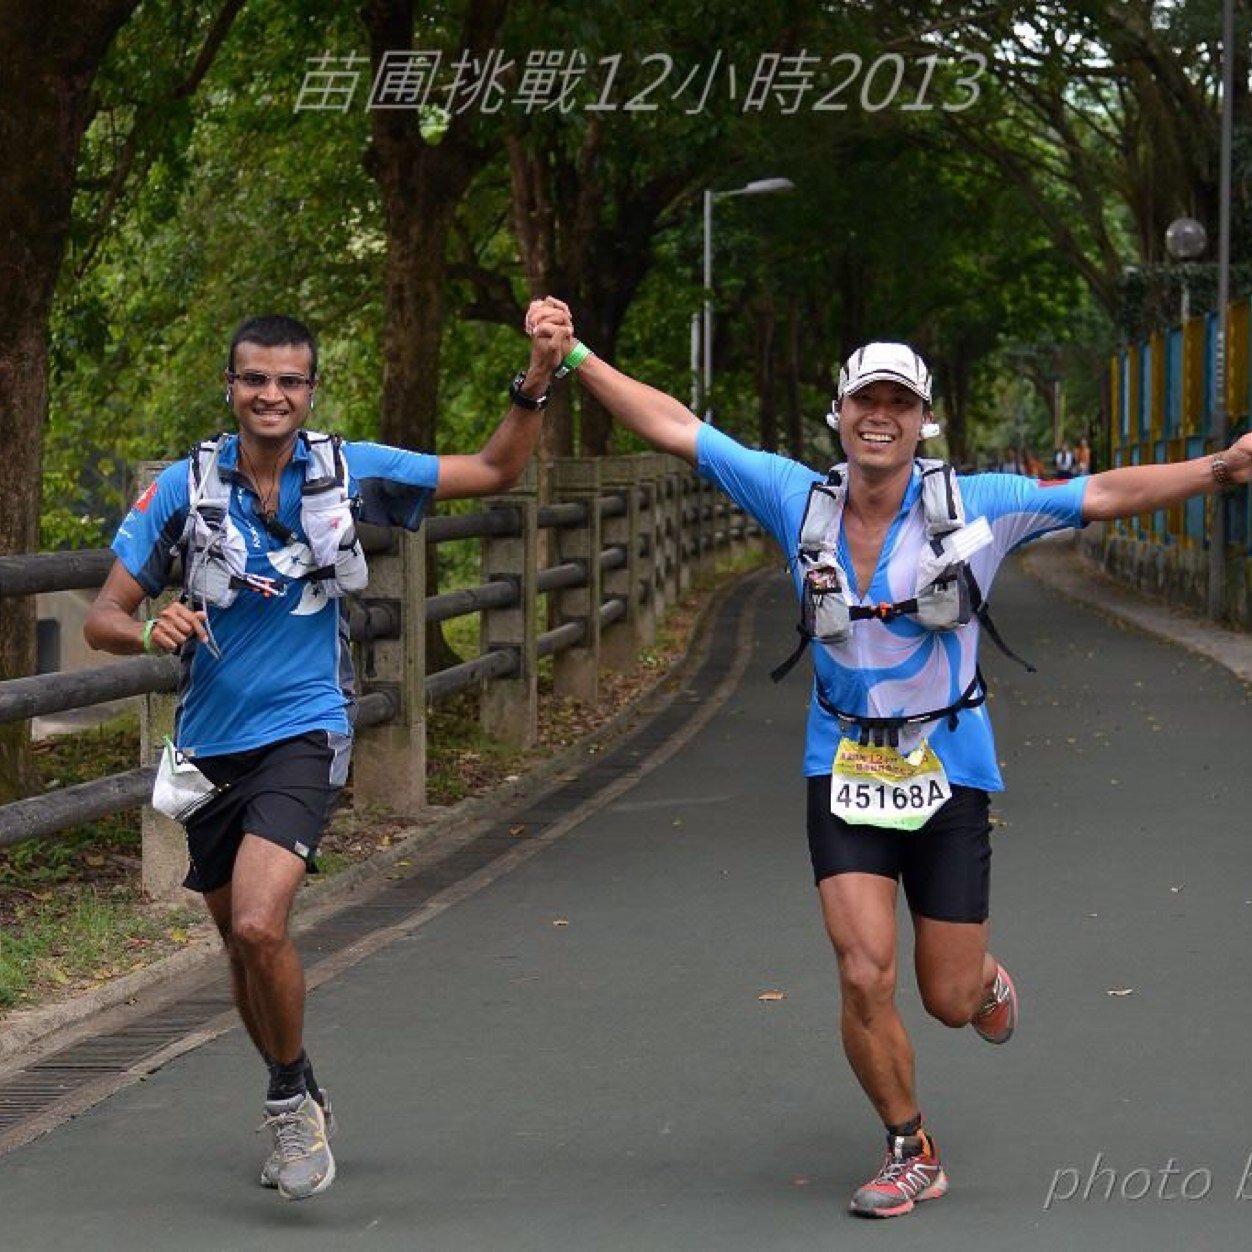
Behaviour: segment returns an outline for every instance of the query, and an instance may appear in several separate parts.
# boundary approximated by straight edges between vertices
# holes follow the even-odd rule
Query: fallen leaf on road
[[[567,919],[562,917],[553,918],[552,925],[558,927],[566,927],[570,924]]]
[[[779,990],[767,990],[760,993],[757,997],[759,1001],[768,1002],[780,1001],[786,998],[786,992]]]
[[[1118,989],[1109,989],[1106,994],[1111,997],[1124,997],[1134,994],[1134,988],[1122,988]]]
[[[508,831],[509,835],[516,837],[524,834],[526,829],[525,824],[520,823],[509,827]]]

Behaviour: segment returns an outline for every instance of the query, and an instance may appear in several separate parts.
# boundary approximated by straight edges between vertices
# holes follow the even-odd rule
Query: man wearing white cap
[[[888,1132],[883,1166],[852,1196],[852,1212],[877,1218],[900,1215],[948,1190],[935,1141],[924,1127],[915,1088],[912,1048],[895,1004],[897,894],[902,882],[914,926],[914,966],[922,1001],[928,1013],[950,1027],[970,1026],[987,1043],[1006,1043],[1018,1022],[1014,982],[987,949],[990,855],[988,793],[1002,789],[977,655],[983,603],[999,564],[1014,547],[1050,530],[1152,510],[1252,479],[1252,434],[1220,455],[1167,465],[1122,468],[1046,487],[1018,475],[985,474],[959,478],[940,462],[917,459],[919,440],[935,436],[931,374],[920,354],[905,344],[874,342],[852,353],[841,371],[829,423],[837,430],[848,461],[823,474],[782,456],[750,449],[695,417],[681,402],[619,372],[575,342],[564,363],[621,423],[660,450],[679,456],[728,493],[774,537],[787,557],[802,608],[800,632],[814,670],[803,767],[808,789],[808,838],[821,907],[840,971],[842,1040],[848,1060]]]

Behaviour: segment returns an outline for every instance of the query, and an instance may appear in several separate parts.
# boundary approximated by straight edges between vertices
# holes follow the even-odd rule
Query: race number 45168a
[[[951,788],[942,765],[927,743],[905,757],[891,747],[858,744],[846,739],[841,741],[832,767],[831,812],[850,824],[869,825],[906,830],[918,830],[951,795]]]

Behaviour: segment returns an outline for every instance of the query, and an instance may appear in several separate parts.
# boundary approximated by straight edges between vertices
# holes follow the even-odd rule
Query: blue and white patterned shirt
[[[953,631],[930,632],[906,614],[887,622],[872,617],[856,621],[846,644],[810,644],[815,686],[809,702],[803,771],[806,776],[829,774],[842,731],[840,721],[822,707],[815,696],[818,686],[827,702],[840,710],[871,717],[904,716],[944,708],[958,700],[975,677],[979,634],[977,618]],[[801,573],[794,558],[811,484],[826,476],[784,456],[747,448],[717,429],[703,424],[697,436],[697,470],[733,498],[772,535],[789,561],[797,594],[801,591]],[[1085,478],[1045,485],[1017,475],[982,474],[958,477],[967,521],[985,516],[994,540],[970,556],[970,567],[985,598],[999,565],[1014,548],[1051,530],[1082,525],[1081,510]],[[926,533],[917,468],[889,530],[868,589],[858,589],[843,532],[837,549],[856,601],[869,605],[906,600],[914,594],[917,560]],[[954,730],[944,722],[932,723],[926,733],[951,782],[992,791],[1003,789],[986,705],[961,711]]]
[[[339,602],[293,571],[307,565],[289,560],[291,543],[268,532],[255,511],[255,496],[237,472],[238,436],[224,438],[218,463],[222,477],[231,484],[230,513],[247,545],[247,572],[275,580],[282,592],[268,597],[245,587],[231,606],[208,608],[209,627],[222,655],[215,658],[207,647],[191,643],[183,649],[175,742],[192,756],[210,756],[252,749],[318,728],[349,735],[348,707],[353,686],[350,657],[339,627]],[[418,528],[437,484],[438,457],[367,442],[344,442],[342,448],[351,493],[362,493],[364,520]],[[188,459],[182,459],[165,468],[124,519],[111,546],[121,562],[152,597],[162,592],[189,509]],[[301,497],[308,451],[298,440],[280,478],[276,520],[302,540]]]

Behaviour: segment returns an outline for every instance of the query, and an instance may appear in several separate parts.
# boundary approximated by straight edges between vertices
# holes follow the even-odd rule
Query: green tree
[[[6,34],[0,49],[0,79],[10,87],[0,108],[0,135],[6,156],[0,174],[0,237],[8,275],[0,290],[0,433],[8,450],[0,469],[0,495],[6,503],[0,515],[0,553],[31,552],[37,547],[40,501],[42,438],[48,395],[48,321],[55,289],[70,238],[80,148],[99,105],[92,87],[116,36],[137,8],[136,0],[84,0],[72,6],[5,0],[0,5],[0,26]],[[0,677],[21,676],[34,668],[34,602],[0,599]],[[0,800],[21,794],[27,771],[28,731],[24,724],[0,728]]]

